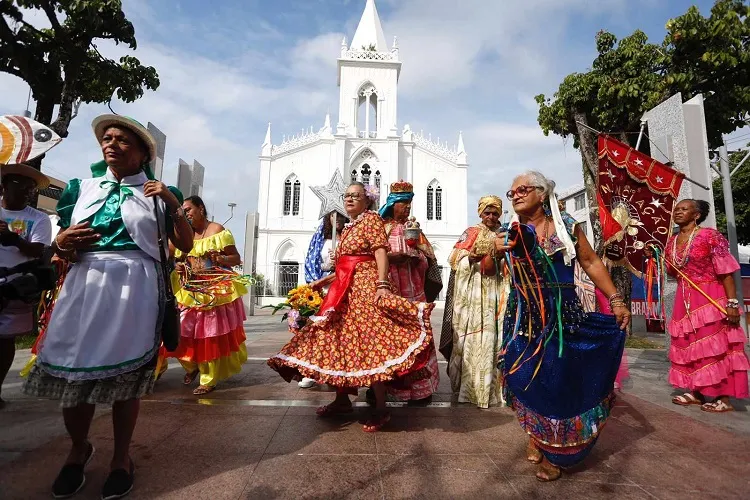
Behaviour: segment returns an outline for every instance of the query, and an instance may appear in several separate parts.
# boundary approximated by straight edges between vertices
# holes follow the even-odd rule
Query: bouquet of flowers
[[[282,321],[286,320],[291,329],[298,329],[303,327],[309,317],[314,315],[318,312],[323,300],[323,295],[309,285],[301,285],[288,292],[286,301],[276,305],[264,306],[273,309],[272,315],[283,309],[289,309],[282,317]]]

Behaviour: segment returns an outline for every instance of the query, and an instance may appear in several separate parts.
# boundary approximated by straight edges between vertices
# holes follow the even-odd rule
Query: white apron
[[[148,181],[144,173],[124,178],[120,185],[130,190],[129,196],[123,198],[121,209],[124,224],[129,234],[140,250],[118,251],[100,251],[79,253],[79,261],[71,267],[58,297],[44,338],[39,349],[38,364],[46,373],[71,381],[92,380],[112,377],[138,369],[148,363],[157,352],[160,341],[157,325],[159,320],[161,279],[158,267],[159,254],[153,199],[143,196],[143,183]],[[114,176],[108,169],[106,177],[81,180],[81,191],[71,218],[71,225],[92,217],[102,207],[112,189],[116,189]],[[160,220],[164,204],[160,202]]]

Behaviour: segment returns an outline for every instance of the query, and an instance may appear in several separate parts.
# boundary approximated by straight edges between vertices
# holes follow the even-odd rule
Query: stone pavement
[[[305,390],[284,382],[263,361],[289,338],[278,318],[262,313],[247,322],[249,361],[242,373],[224,384],[207,399],[197,399],[181,384],[182,370],[172,363],[153,395],[143,402],[131,452],[137,465],[135,499],[189,498],[193,499],[358,498],[368,499],[401,498],[644,498],[747,498],[750,491],[750,420],[747,405],[736,403],[737,413],[708,415],[696,407],[682,408],[669,403],[672,391],[665,380],[667,365],[664,351],[629,351],[631,376],[595,449],[583,466],[555,483],[541,484],[534,478],[535,468],[524,460],[525,439],[511,411],[503,408],[484,410],[452,403],[446,375],[432,406],[425,408],[394,407],[392,423],[380,434],[365,434],[359,423],[366,411],[362,390],[352,417],[329,421],[316,418],[314,408],[331,400],[334,395],[321,388]],[[2,391],[11,404],[0,412],[0,500],[50,498],[49,489],[68,447],[60,414],[53,402],[31,400],[20,395],[20,379],[15,368]],[[88,485],[76,498],[98,498],[112,449],[111,426],[107,410],[102,408],[92,427],[91,438],[98,450],[87,472]],[[29,354],[19,353],[16,369],[23,365]],[[443,311],[436,311],[434,318],[438,332]]]

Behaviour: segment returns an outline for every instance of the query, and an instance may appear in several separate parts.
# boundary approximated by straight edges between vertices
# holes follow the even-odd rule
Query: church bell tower
[[[397,42],[395,38],[391,50],[388,49],[378,12],[374,0],[368,0],[351,44],[347,45],[346,39],[342,40],[341,54],[338,60],[338,83],[340,90],[339,117],[336,132],[337,136],[357,137],[365,139],[381,139],[398,136],[397,121],[397,109],[398,83],[401,67]]]

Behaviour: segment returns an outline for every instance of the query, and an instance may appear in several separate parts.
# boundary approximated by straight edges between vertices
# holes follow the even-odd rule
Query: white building
[[[565,211],[569,213],[575,220],[579,222],[590,243],[593,245],[593,233],[590,221],[590,207],[584,184],[582,183],[563,189],[557,192],[558,201],[564,203],[565,207]]]
[[[403,179],[413,183],[415,194],[411,210],[435,248],[439,263],[445,266],[450,251],[467,224],[467,156],[460,132],[456,148],[413,132],[407,124],[399,131],[398,118],[398,83],[402,66],[396,41],[388,48],[374,0],[368,0],[351,45],[342,40],[341,54],[338,60],[339,114],[337,123],[332,127],[330,116],[326,116],[323,127],[317,131],[309,130],[295,136],[285,136],[281,144],[273,144],[270,124],[261,150],[258,212],[259,216],[256,265],[255,270],[269,279],[274,294],[283,294],[292,286],[304,282],[304,259],[312,235],[319,225],[320,201],[309,187],[327,184],[337,168],[347,182],[353,179],[381,187],[381,205],[387,196],[390,183]],[[447,268],[443,274],[447,284]]]

